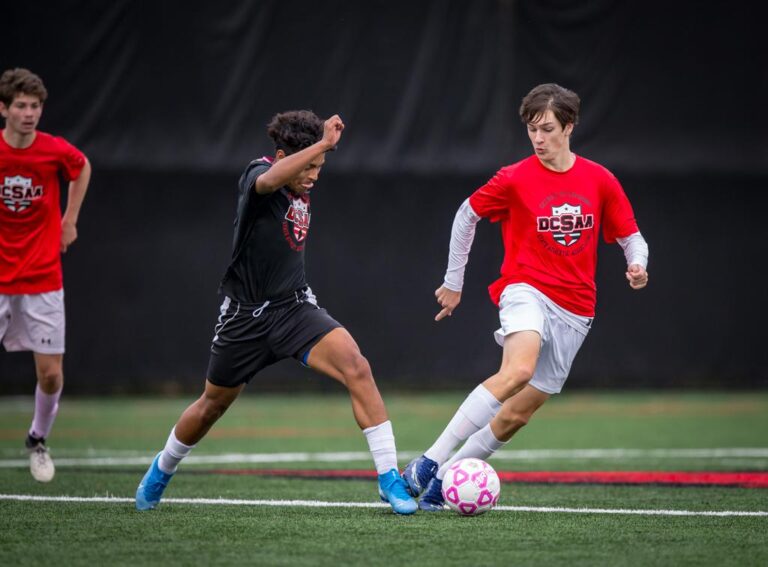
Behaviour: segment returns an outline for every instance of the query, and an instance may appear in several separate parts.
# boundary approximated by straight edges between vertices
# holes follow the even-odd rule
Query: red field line
[[[560,471],[537,471],[535,472],[498,472],[499,477],[503,482],[514,483],[588,484],[658,484],[688,486],[730,486],[752,488],[768,488],[768,472],[710,472],[706,471],[688,472],[644,471],[590,471],[582,472]],[[215,474],[238,475],[253,475],[300,478],[353,479],[372,478],[376,477],[376,471],[351,469],[337,470],[265,469],[214,469],[207,472]]]

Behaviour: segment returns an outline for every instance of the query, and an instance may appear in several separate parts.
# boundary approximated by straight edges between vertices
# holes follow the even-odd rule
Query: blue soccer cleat
[[[417,497],[425,491],[429,483],[435,476],[439,467],[437,462],[423,455],[411,461],[406,467],[402,475],[408,486],[408,491],[412,496]]]
[[[442,480],[435,477],[430,480],[430,481],[420,499],[418,505],[419,509],[429,512],[445,511],[444,497],[442,493]]]
[[[160,452],[155,458],[138,486],[136,493],[136,506],[137,510],[146,510],[153,509],[158,505],[164,491],[173,475],[164,472],[159,469],[158,464]]]
[[[409,494],[407,490],[407,485],[401,477],[396,469],[392,468],[389,472],[378,475],[379,489],[379,494],[382,500],[389,503],[396,514],[408,515],[416,512],[418,508],[418,504]]]

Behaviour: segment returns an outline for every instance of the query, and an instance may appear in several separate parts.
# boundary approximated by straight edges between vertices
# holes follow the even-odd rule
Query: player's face
[[[9,107],[0,102],[0,111],[6,122],[6,128],[15,134],[24,136],[31,135],[36,129],[41,117],[43,106],[39,98],[36,96],[21,94],[15,97]]]
[[[288,187],[295,193],[302,194],[310,190],[318,179],[322,167],[325,161],[325,154],[322,154],[310,162],[307,166],[301,173],[288,184]]]
[[[566,152],[570,152],[569,143],[569,137],[573,128],[573,124],[567,124],[564,129],[555,116],[552,110],[548,110],[527,124],[527,129],[529,138],[536,154],[542,161],[546,162],[555,161]]]

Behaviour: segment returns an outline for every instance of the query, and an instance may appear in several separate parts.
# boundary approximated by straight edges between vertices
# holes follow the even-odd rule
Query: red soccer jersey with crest
[[[78,178],[85,163],[85,155],[65,140],[42,132],[37,132],[35,139],[29,147],[23,149],[13,148],[0,137],[0,294],[35,294],[62,289],[62,275],[60,255],[61,225],[60,190],[60,175],[68,181]]]
[[[526,283],[536,288],[562,307],[578,315],[594,316],[596,296],[595,275],[597,257],[598,231],[602,229],[604,240],[609,243],[639,231],[632,208],[619,182],[608,170],[596,163],[577,156],[573,166],[567,172],[557,172],[547,169],[535,155],[498,171],[494,177],[470,197],[470,204],[477,214],[494,222],[500,221],[505,251],[500,278],[488,288],[492,299],[497,305],[505,286],[515,283]]]

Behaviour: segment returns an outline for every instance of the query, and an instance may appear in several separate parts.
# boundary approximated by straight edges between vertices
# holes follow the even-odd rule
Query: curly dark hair
[[[47,98],[47,91],[41,78],[27,69],[23,68],[7,69],[0,77],[0,101],[7,106],[11,105],[15,97],[21,94],[38,97],[42,104]]]
[[[576,125],[578,121],[580,106],[580,98],[575,92],[554,83],[548,83],[536,86],[523,98],[519,113],[524,124],[530,123],[537,119],[548,110],[552,110],[563,129],[569,123]]]
[[[276,114],[268,125],[267,132],[274,142],[276,149],[281,149],[288,155],[292,154],[310,146],[322,139],[324,127],[324,122],[310,110],[286,111]]]

